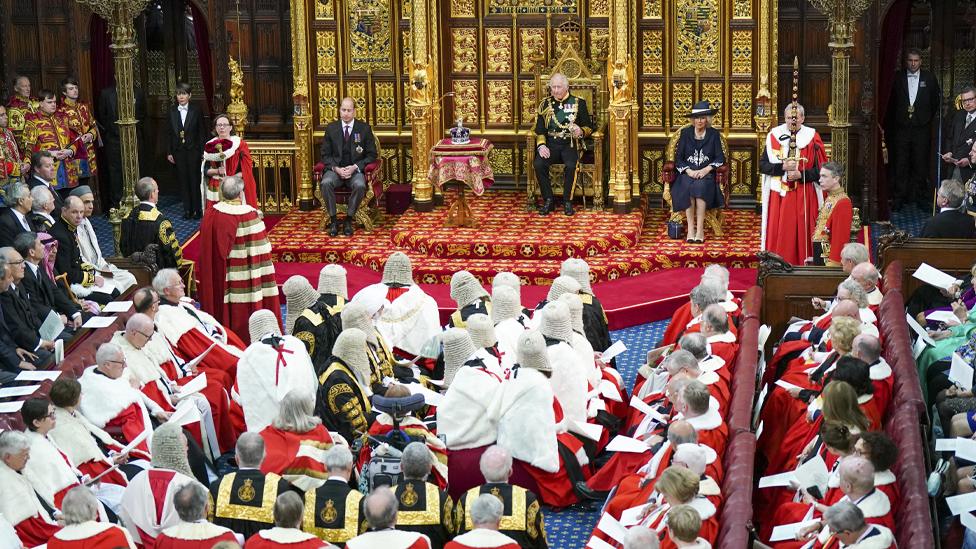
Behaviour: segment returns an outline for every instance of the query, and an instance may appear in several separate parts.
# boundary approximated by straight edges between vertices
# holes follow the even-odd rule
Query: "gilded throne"
[[[365,167],[364,174],[366,181],[366,192],[356,212],[353,212],[352,217],[355,223],[361,225],[366,232],[372,231],[380,215],[380,202],[385,190],[382,173],[383,160],[380,139],[375,138],[377,159]],[[323,216],[319,224],[319,230],[324,230],[329,221],[329,215],[321,191],[320,185],[326,166],[320,161],[313,168],[314,196],[322,205],[323,211]],[[337,213],[348,215],[348,200],[352,190],[347,186],[335,190]]]

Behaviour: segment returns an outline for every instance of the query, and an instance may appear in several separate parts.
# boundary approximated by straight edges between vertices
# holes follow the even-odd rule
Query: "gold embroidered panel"
[[[544,62],[548,57],[547,47],[544,28],[519,28],[520,44],[519,43],[520,60],[519,72],[530,72],[536,63]]]
[[[536,98],[536,91],[534,82],[530,80],[520,80],[521,117],[521,124],[528,126],[534,124],[537,111],[537,107],[540,101]]]
[[[486,0],[487,14],[491,15],[508,14],[574,14],[579,13],[578,0]],[[467,0],[472,3],[475,0]]]
[[[590,49],[592,57],[596,59],[606,59],[610,52],[610,36],[609,29],[599,28],[589,28],[590,38]]]
[[[324,126],[336,118],[338,110],[338,84],[334,82],[319,82],[318,87],[318,96],[319,114],[318,123]]]
[[[664,53],[663,46],[663,30],[645,30],[642,34],[642,56],[643,70],[644,74],[663,74],[663,57]]]
[[[475,121],[479,120],[479,106],[478,80],[463,80],[459,79],[452,82],[454,95],[454,114],[453,118],[461,117],[468,122],[467,126],[473,126]]]
[[[752,19],[752,0],[733,0],[733,19]]]
[[[488,28],[486,31],[486,60],[488,72],[505,73],[512,71],[512,50],[511,29],[507,28]]]
[[[751,177],[753,173],[753,155],[751,151],[739,150],[731,153],[732,192],[736,194],[751,194]]]
[[[489,161],[495,173],[503,173],[507,174],[514,173],[514,150],[506,148],[494,148],[489,155]]]
[[[330,20],[334,19],[334,13],[333,0],[316,0],[314,13],[317,20]]]
[[[642,94],[643,98],[642,107],[642,125],[649,127],[657,127],[663,125],[664,90],[662,83],[644,83],[642,87]]]
[[[364,111],[367,107],[366,86],[366,82],[353,82],[347,81],[345,84],[345,95],[354,99],[356,103],[356,109]]]
[[[753,87],[751,82],[737,82],[732,84],[732,126],[739,128],[751,128],[752,124]]]
[[[610,14],[610,0],[590,0],[589,5],[589,17],[608,17]]]
[[[643,0],[643,19],[662,19],[662,0]]]
[[[392,15],[390,7],[390,0],[346,0],[346,8],[348,25],[350,70],[357,71],[392,70]]]
[[[477,71],[478,57],[478,50],[477,29],[473,28],[453,28],[452,33],[452,66],[454,72],[472,73]]]
[[[672,126],[682,126],[685,122],[683,115],[691,111],[694,102],[692,93],[693,83],[674,83],[671,88],[672,92]]]
[[[376,82],[374,85],[374,95],[375,123],[378,125],[385,125],[392,126],[396,124],[396,103],[394,93],[394,84],[391,82]]]
[[[316,31],[316,38],[317,71],[319,75],[332,75],[336,74],[336,40],[335,33],[331,31]]]
[[[722,115],[723,111],[724,98],[723,89],[724,85],[721,83],[702,83],[701,99],[710,101],[710,107],[719,111],[714,115],[712,123],[715,127],[722,127],[723,121]]]
[[[513,98],[512,81],[508,80],[489,80],[487,83],[488,106],[487,111],[487,122],[491,124],[511,124],[513,120],[512,116],[513,110]]]
[[[736,75],[752,75],[752,60],[753,56],[752,37],[752,30],[732,30],[732,73]]]
[[[672,62],[674,72],[691,73],[697,72],[721,72],[721,58],[722,30],[721,5],[719,0],[676,0],[673,4],[673,21],[675,27],[672,42],[673,51]]]

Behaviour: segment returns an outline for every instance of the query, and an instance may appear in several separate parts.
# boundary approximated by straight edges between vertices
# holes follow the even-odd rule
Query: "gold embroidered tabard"
[[[822,243],[824,247],[825,255],[829,255],[830,236],[827,230],[827,225],[834,207],[840,200],[847,198],[846,194],[842,189],[838,189],[825,197],[824,201],[819,210],[815,228],[812,237],[812,241]]]
[[[221,479],[218,491],[216,504],[213,510],[214,515],[219,518],[244,520],[270,524],[274,524],[273,510],[277,495],[278,485],[281,478],[278,474],[271,473],[265,475],[262,486],[255,487],[253,478],[246,478],[241,482],[237,482],[239,473],[229,473]],[[260,500],[257,500],[258,489],[261,489]]]
[[[344,498],[332,498],[322,494],[324,488],[331,487],[327,484],[319,489],[307,491],[305,495],[305,506],[303,514],[302,530],[328,542],[342,544],[355,537],[363,530],[360,523],[359,514],[360,505],[363,495],[355,490],[350,490]]]

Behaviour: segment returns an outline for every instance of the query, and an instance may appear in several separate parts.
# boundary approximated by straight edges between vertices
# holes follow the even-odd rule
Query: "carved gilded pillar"
[[[434,206],[433,187],[428,176],[428,155],[433,144],[434,124],[439,116],[439,108],[435,108],[437,84],[436,72],[429,47],[431,24],[430,4],[435,0],[419,0],[412,3],[411,34],[411,58],[408,63],[410,74],[409,98],[407,104],[411,118],[412,146],[412,165],[413,171],[411,179],[414,208],[419,211],[431,211]]]
[[[243,137],[247,122],[248,109],[244,99],[244,76],[238,62],[231,56],[228,61],[228,67],[231,81],[230,90],[231,101],[226,110],[237,135]]]
[[[637,107],[635,100],[636,83],[633,58],[629,55],[629,43],[630,13],[628,0],[613,0],[611,5],[610,24],[610,33],[611,39],[607,70],[607,82],[609,95],[611,99],[608,107],[609,123],[607,132],[609,137],[610,170],[609,185],[614,213],[626,213],[630,211],[632,194],[635,181],[639,190],[640,183],[639,178],[637,147]]]
[[[293,120],[294,136],[296,147],[296,171],[295,176],[298,186],[297,193],[298,207],[305,212],[314,208],[314,197],[311,168],[315,160],[312,135],[313,129],[312,118],[308,96],[309,55],[307,41],[307,20],[305,0],[292,0],[291,5],[292,48],[293,66],[293,81],[294,85],[293,98],[294,113]]]
[[[122,220],[128,217],[132,207],[138,203],[134,193],[134,184],[139,177],[138,160],[138,147],[136,131],[133,60],[136,52],[135,32],[133,21],[145,8],[150,0],[78,0],[79,3],[107,21],[111,34],[111,41],[110,49],[113,55],[119,119],[115,122],[119,127],[122,163],[122,175],[123,197],[118,207],[110,210],[109,219],[114,231],[117,245],[120,238],[120,227]]]

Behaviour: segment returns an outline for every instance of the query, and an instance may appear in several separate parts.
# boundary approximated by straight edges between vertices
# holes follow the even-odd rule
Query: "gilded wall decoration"
[[[487,92],[487,122],[494,124],[511,124],[513,121],[513,114],[514,106],[512,84],[512,80],[489,80],[486,82]]]
[[[752,19],[752,0],[734,0],[733,7],[733,19]]]
[[[479,96],[477,80],[471,80],[457,79],[452,81],[453,92],[454,112],[453,118],[463,117],[469,127],[475,126],[479,121],[479,111],[478,100]]]
[[[723,83],[718,83],[710,82],[708,83],[703,83],[699,100],[709,100],[711,108],[719,111],[714,115],[712,123],[716,127],[721,127],[723,122],[722,114],[724,102]]]
[[[476,8],[475,0],[451,0],[450,7],[451,17],[457,18],[468,17],[475,17],[475,6]]]
[[[672,110],[673,116],[672,125],[682,125],[686,122],[682,115],[689,113],[693,105],[692,83],[672,83]]]
[[[658,75],[663,74],[663,57],[664,53],[663,44],[663,30],[645,30],[642,35],[642,73]]]
[[[412,4],[411,0],[402,0],[401,9],[401,19],[410,20],[412,16]]]
[[[610,14],[610,0],[590,0],[589,5],[589,17],[608,17]]]
[[[489,28],[485,30],[486,36],[486,62],[488,72],[512,72],[512,50],[511,29],[507,28]]]
[[[574,14],[579,13],[578,0],[486,0],[487,6],[487,11],[488,15],[497,14]],[[473,3],[473,0],[468,1]]]
[[[410,32],[407,30],[402,31],[402,36],[401,49],[402,53],[401,58],[401,73],[408,73],[408,62],[412,57],[412,52],[410,40]],[[407,98],[407,95],[403,96]]]
[[[555,32],[555,43],[557,55],[561,55],[567,48],[571,47],[578,51],[581,51],[581,44],[580,44],[582,28],[575,20],[568,20],[558,26]]]
[[[521,28],[520,31],[520,43],[519,47],[520,55],[520,72],[531,72],[536,64],[543,63],[547,57],[545,33],[545,28]]]
[[[732,83],[732,125],[736,127],[752,128],[753,102],[753,86],[750,81],[749,83]]]
[[[751,194],[751,181],[753,170],[752,151],[743,150],[741,151],[732,151],[731,174],[732,172],[732,193],[737,194]]]
[[[663,187],[660,181],[660,173],[663,166],[664,156],[663,148],[642,148],[640,152],[640,179],[644,187],[644,192],[654,193],[663,192]]]
[[[536,96],[536,89],[534,81],[530,80],[520,80],[520,87],[521,109],[521,123],[524,125],[534,125],[537,113],[539,101]]]
[[[477,43],[477,29],[471,28],[452,28],[452,64],[454,72],[465,72],[472,73],[477,71],[478,54]]]
[[[335,75],[337,68],[336,58],[337,54],[336,45],[336,36],[334,31],[316,31],[316,42],[317,74],[322,75]]]
[[[345,81],[345,95],[354,99],[356,103],[356,108],[360,110],[363,113],[367,112],[366,83],[364,82],[355,82]]]
[[[375,124],[392,126],[396,124],[396,104],[394,88],[394,83],[390,82],[375,82],[374,87],[375,91],[373,99],[375,106]]]
[[[503,174],[507,175],[514,174],[514,153],[513,149],[503,148],[494,148],[489,155],[489,161],[495,174]]]
[[[315,5],[315,20],[330,20],[334,19],[334,13],[333,0],[316,0]]]
[[[643,19],[662,19],[662,0],[643,0]]]
[[[392,70],[392,17],[390,0],[348,0],[346,5],[349,34],[349,52],[350,70],[357,71]]]
[[[752,59],[753,53],[752,30],[732,30],[732,70],[733,74],[752,75]]]
[[[642,104],[642,113],[641,126],[650,127],[658,128],[663,126],[664,89],[663,88],[663,83],[643,83]]]
[[[719,72],[721,68],[721,38],[722,34],[719,0],[678,0],[674,3],[675,15],[675,29],[673,41],[673,69],[677,72]]]
[[[400,182],[399,157],[399,152],[398,148],[394,146],[394,147],[381,148],[380,156],[384,159],[383,166],[385,174],[384,183],[389,182]]]
[[[592,59],[597,60],[605,60],[608,56],[610,52],[610,38],[609,29],[601,28],[589,28],[590,38],[590,54]]]
[[[326,125],[337,117],[338,113],[338,84],[334,82],[318,82],[319,125]]]

